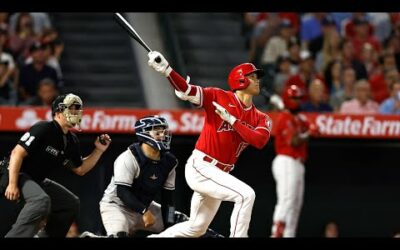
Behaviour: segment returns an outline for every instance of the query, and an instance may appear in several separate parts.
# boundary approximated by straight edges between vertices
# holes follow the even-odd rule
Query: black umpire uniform
[[[64,134],[59,124],[55,121],[40,121],[31,127],[29,131],[22,136],[18,143],[21,146],[28,152],[28,156],[24,159],[21,168],[18,185],[21,191],[21,197],[25,203],[23,208],[19,214],[17,220],[5,237],[33,237],[38,231],[41,222],[47,217],[47,223],[45,229],[48,236],[53,237],[64,237],[73,221],[76,217],[79,211],[79,198],[60,184],[46,178],[50,174],[58,168],[65,167],[71,168],[75,166],[80,166],[82,162],[78,138],[71,132]]]
[[[63,130],[61,123],[55,117],[52,121],[40,121],[33,125],[20,139],[17,146],[13,151],[17,150],[15,154],[23,149],[24,155],[22,159],[17,154],[15,157],[11,156],[10,164],[19,165],[21,168],[18,175],[18,186],[20,197],[23,207],[11,229],[4,237],[32,237],[36,235],[43,223],[46,223],[42,236],[57,237],[65,237],[72,223],[75,219],[79,211],[79,198],[66,188],[60,184],[49,179],[49,176],[63,168],[74,169],[74,173],[79,170],[87,172],[96,164],[97,160],[93,160],[82,168],[84,160],[80,151],[80,144],[76,135],[69,130]],[[58,112],[62,112],[64,117],[64,111],[69,112],[71,105],[78,105],[81,109],[82,103],[79,97],[72,94],[58,96],[53,103],[52,110],[53,116]],[[102,153],[97,151],[86,158],[88,159],[98,159]],[[11,166],[10,169],[10,183],[7,188],[11,186]],[[75,100],[79,103],[70,103]],[[72,117],[70,112],[69,118]]]

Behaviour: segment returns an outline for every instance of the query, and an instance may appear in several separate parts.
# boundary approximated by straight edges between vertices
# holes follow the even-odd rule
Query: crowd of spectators
[[[243,13],[243,30],[250,61],[264,69],[266,73],[261,86],[268,92],[281,95],[284,89],[293,84],[297,85],[306,93],[301,106],[304,112],[334,112],[350,114],[400,114],[400,13],[327,13],[323,12],[313,13],[278,12]],[[63,52],[64,46],[49,14],[40,12],[17,12],[13,13],[1,12],[0,17],[0,105],[26,105],[47,106],[62,90],[64,84],[62,70],[59,62]]]
[[[25,105],[48,106],[62,90],[63,86],[63,77],[61,67],[59,61],[64,48],[64,44],[59,38],[58,32],[54,27],[49,13],[35,12],[17,12],[13,13],[5,12],[0,12],[0,105]]]
[[[293,84],[297,85],[306,93],[302,106],[304,112],[334,112],[350,114],[400,114],[400,77],[399,73],[400,65],[400,13],[308,13],[282,12],[278,13],[255,12],[243,14],[243,32],[249,54],[249,61],[262,67],[267,72],[262,84],[269,93],[281,95],[284,89]]]

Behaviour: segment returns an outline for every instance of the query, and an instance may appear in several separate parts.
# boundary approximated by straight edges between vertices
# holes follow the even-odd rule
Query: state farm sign
[[[103,132],[112,133],[132,133],[135,122],[141,117],[149,115],[159,115],[166,118],[173,133],[178,134],[199,134],[203,126],[205,116],[204,112],[197,110],[156,110],[134,109],[106,109],[86,108],[82,117],[81,128],[82,132],[95,133]],[[0,107],[0,117],[4,118],[0,120],[0,131],[24,131],[35,123],[40,120],[52,120],[51,112],[48,108],[16,107]]]
[[[167,119],[173,133],[179,135],[196,135],[200,133],[203,127],[205,118],[205,113],[201,110],[154,110],[138,109],[86,108],[82,119],[81,128],[83,133],[132,133],[135,122],[140,118],[147,115],[161,115]],[[400,138],[400,121],[399,116],[367,115],[368,116],[356,115],[344,115],[321,113],[304,113],[309,121],[318,127],[320,132],[319,137],[358,138]],[[47,108],[17,107],[0,107],[0,131],[24,131],[35,123],[40,120],[51,120],[51,111]],[[273,124],[276,122],[278,112],[267,113],[271,117]],[[276,126],[273,126],[272,135],[276,134],[275,133]]]
[[[338,137],[336,136],[345,137],[374,137],[379,138],[396,137],[400,137],[400,119],[396,116],[374,116],[370,115],[364,116],[355,116],[321,115],[317,115],[315,119],[315,123],[318,127],[320,132],[323,136],[329,137],[331,136]]]
[[[84,131],[88,130],[92,131],[103,130],[108,130],[127,131],[132,130],[137,119],[138,119],[136,115],[105,113],[107,112],[103,111],[95,111],[88,114],[84,114],[82,117],[81,127]],[[85,113],[87,113],[86,111],[85,109]]]
[[[157,114],[166,118],[172,132],[180,134],[199,134],[204,124],[204,114],[199,112],[163,111],[147,111],[144,113],[140,111],[130,114],[127,113],[123,114],[116,114],[107,110],[89,112],[85,109],[85,114],[82,118],[81,127],[83,131],[91,132],[98,131],[107,131],[119,133],[128,132],[132,132],[135,122],[143,116],[152,114],[153,115]]]

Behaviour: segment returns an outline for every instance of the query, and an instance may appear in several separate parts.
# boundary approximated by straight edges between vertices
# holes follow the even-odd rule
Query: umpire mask
[[[67,121],[69,125],[73,126],[77,125],[79,126],[82,119],[82,115],[83,111],[82,108],[83,104],[81,98],[78,96],[71,93],[70,94],[64,95],[57,97],[53,104],[53,108],[52,113],[53,111],[53,117],[56,112],[61,112]]]
[[[172,137],[171,133],[169,129],[168,124],[165,118],[156,115],[154,116],[150,116],[144,117],[138,120],[135,124],[135,132],[139,141],[145,143],[149,145],[154,149],[162,151],[166,151],[170,149],[170,144]]]

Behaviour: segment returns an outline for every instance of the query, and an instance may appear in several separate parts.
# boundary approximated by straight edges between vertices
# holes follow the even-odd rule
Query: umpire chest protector
[[[149,205],[154,199],[157,194],[162,188],[170,173],[177,164],[177,160],[175,156],[168,152],[161,152],[160,161],[155,161],[150,159],[145,156],[138,142],[129,146],[129,148],[139,164],[140,172],[139,176],[135,179],[132,186],[132,190],[136,197],[142,202],[146,205]]]

